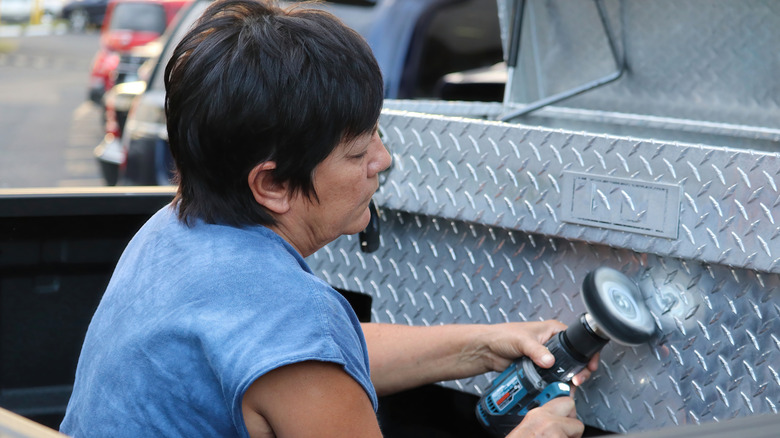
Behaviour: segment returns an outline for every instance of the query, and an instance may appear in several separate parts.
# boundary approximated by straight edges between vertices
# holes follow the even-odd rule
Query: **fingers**
[[[600,357],[600,353],[596,353],[591,359],[588,364],[587,367],[590,371],[596,371],[598,367]]]
[[[573,377],[571,381],[574,386],[579,386],[583,383],[588,379],[590,378],[591,372],[586,369],[585,369]]]
[[[572,378],[572,382],[575,386],[579,386],[583,383],[590,378],[591,374],[596,371],[598,367],[599,357],[600,357],[598,352],[595,356],[591,358],[585,369]]]
[[[555,424],[551,427],[562,432],[561,436],[570,437],[579,437],[584,431],[584,427],[583,423],[577,420],[574,399],[570,397],[559,397],[539,407],[540,413],[547,414],[543,417],[545,421],[550,421]]]
[[[573,418],[576,417],[576,411],[574,399],[571,397],[558,397],[551,400],[540,407],[541,408],[548,411],[552,415],[564,417],[569,417]]]
[[[489,356],[485,362],[489,364],[488,369],[496,371],[502,371],[514,360],[521,356],[527,356],[537,365],[543,368],[550,368],[554,363],[554,358],[550,352],[543,344],[561,331],[565,330],[567,325],[555,320],[546,320],[548,321],[502,324],[492,326],[491,335],[487,337],[488,352]],[[591,359],[586,368],[573,379],[574,385],[579,385],[589,378],[592,372],[598,368],[598,354]]]
[[[548,350],[543,344],[556,333],[567,327],[558,321],[552,321],[509,323],[492,325],[489,329],[483,332],[480,338],[480,344],[476,350],[485,352],[486,356],[484,362],[489,370],[502,371],[513,361],[522,356],[527,356],[538,365],[545,368],[552,366],[554,359]],[[482,349],[485,345],[488,349]]]
[[[554,356],[550,352],[544,345],[540,344],[533,344],[535,345],[530,345],[525,348],[525,354],[535,363],[539,366],[543,368],[549,368],[554,364],[555,360]]]
[[[547,321],[540,322],[541,328],[540,332],[538,334],[539,342],[545,342],[550,339],[553,335],[566,329],[567,325],[559,321],[555,320],[545,320]]]
[[[571,397],[559,397],[537,408],[531,410],[519,425],[506,438],[537,437],[574,438],[580,437],[584,431],[584,427],[583,423],[576,419],[576,413],[574,401]]]
[[[541,367],[548,368],[554,364],[554,357],[550,352],[543,344],[559,332],[566,329],[566,325],[556,320],[550,320],[539,323],[538,327],[535,327],[536,331],[535,340],[527,342],[523,349],[525,355],[532,359],[532,361]]]

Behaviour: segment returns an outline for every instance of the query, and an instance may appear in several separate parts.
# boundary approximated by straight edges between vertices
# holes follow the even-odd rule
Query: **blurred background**
[[[56,16],[62,9],[62,3],[55,4],[56,9],[37,19],[31,15],[33,2],[29,0],[0,0],[0,188],[59,186],[102,186],[103,181],[92,151],[102,136],[99,106],[86,99],[86,91],[91,63],[99,45],[99,27],[94,25],[75,31],[69,30],[66,22]]]
[[[98,186],[107,184],[94,151],[105,136],[107,124],[104,95],[117,83],[138,78],[132,76],[116,77],[123,72],[119,62],[123,55],[160,37],[175,15],[188,1],[27,0],[0,0],[0,188]]]
[[[162,80],[155,67],[166,60],[165,43],[175,41],[210,2],[206,0],[0,0],[0,188],[93,186],[114,185],[167,185],[171,166],[164,129]],[[498,101],[502,100],[504,76],[496,0],[338,0],[319,3],[366,37],[374,50],[385,75],[386,98],[411,98]]]

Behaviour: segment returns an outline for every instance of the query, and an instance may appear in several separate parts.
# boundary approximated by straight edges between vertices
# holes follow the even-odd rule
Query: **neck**
[[[310,238],[308,233],[299,232],[293,231],[294,227],[290,227],[282,222],[268,227],[291,245],[302,257],[306,258],[324,246],[324,244],[317,244]]]

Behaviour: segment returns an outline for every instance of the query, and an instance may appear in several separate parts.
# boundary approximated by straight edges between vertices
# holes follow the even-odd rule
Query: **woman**
[[[177,168],[178,188],[175,200],[152,217],[127,246],[89,328],[79,361],[74,389],[61,430],[75,436],[177,436],[326,437],[381,436],[375,413],[378,396],[430,383],[504,369],[515,358],[526,354],[542,367],[552,366],[553,358],[541,343],[566,326],[557,322],[417,327],[360,323],[345,299],[311,272],[304,259],[341,235],[358,233],[369,223],[369,200],[378,187],[378,173],[387,168],[391,160],[376,131],[383,95],[380,70],[366,42],[327,12],[301,8],[287,10],[250,0],[227,0],[214,3],[178,45],[166,68],[166,110],[170,146]],[[583,431],[570,398],[561,398],[532,411],[511,435],[579,436]],[[574,380],[579,384],[595,368],[596,360]]]

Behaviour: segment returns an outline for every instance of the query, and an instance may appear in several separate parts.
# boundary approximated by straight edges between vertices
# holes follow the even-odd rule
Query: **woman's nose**
[[[392,162],[392,158],[389,152],[377,135],[375,142],[375,147],[379,149],[379,153],[376,159],[372,161],[370,167],[370,171],[373,175],[388,169]]]

